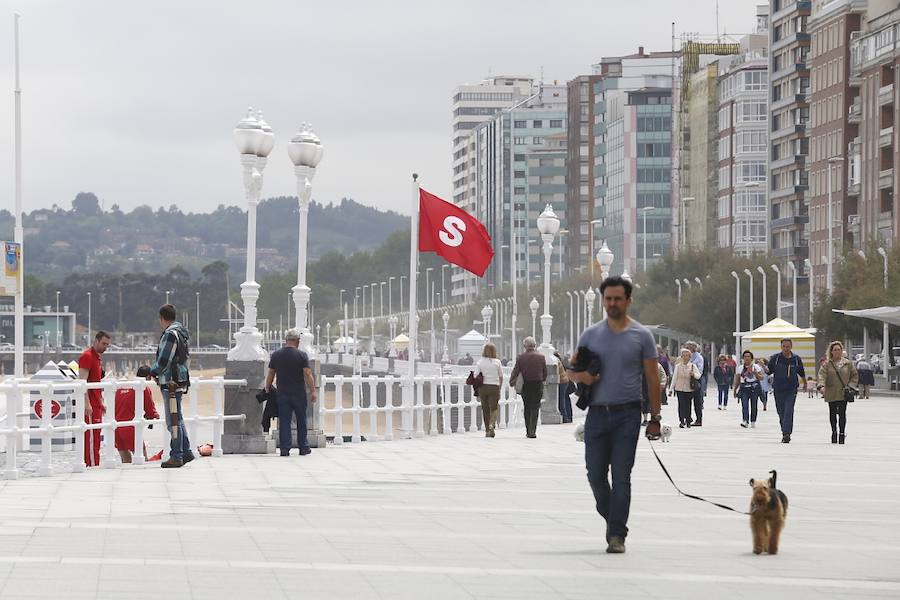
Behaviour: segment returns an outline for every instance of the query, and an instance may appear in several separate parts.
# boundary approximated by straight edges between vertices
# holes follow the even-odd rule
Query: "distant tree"
[[[98,199],[95,194],[88,192],[79,192],[72,202],[72,208],[76,215],[81,216],[97,216],[102,213]]]

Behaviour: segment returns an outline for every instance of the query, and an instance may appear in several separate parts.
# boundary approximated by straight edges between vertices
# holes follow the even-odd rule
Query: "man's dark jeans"
[[[524,406],[524,412],[527,436],[532,436],[536,435],[536,428],[538,423],[543,392],[543,381],[524,381],[522,388],[522,395]]]
[[[559,384],[559,395],[558,406],[562,419],[563,423],[571,423],[573,419],[572,406],[571,400],[569,396],[569,390],[573,387],[571,383],[567,383],[563,384]]]
[[[288,396],[279,391],[277,395],[279,442],[279,448],[282,454],[288,452],[292,446],[291,426],[292,418],[296,414],[297,428],[297,438],[298,448],[302,449],[309,448],[307,433],[307,421],[306,417],[307,399],[305,395],[301,397],[295,396]]]
[[[718,384],[718,407],[727,407],[728,402],[729,384]]]
[[[161,386],[164,408],[165,421],[170,434],[170,458],[180,460],[191,459],[193,455],[183,419],[182,406],[182,391],[176,391],[173,399],[167,386]]]
[[[781,427],[782,433],[788,435],[792,434],[794,410],[798,388],[782,390],[774,390],[775,401]]]
[[[621,410],[609,411],[602,407],[590,407],[585,423],[584,435],[587,476],[595,499],[596,509],[607,522],[608,536],[626,537],[631,498],[631,472],[634,464],[637,443],[641,429],[641,418],[640,403]],[[612,486],[608,483],[611,470]]]

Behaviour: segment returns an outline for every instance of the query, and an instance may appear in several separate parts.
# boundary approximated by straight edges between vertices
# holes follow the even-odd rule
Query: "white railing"
[[[5,437],[6,462],[2,474],[5,479],[18,479],[17,455],[25,437],[39,437],[41,441],[41,459],[38,474],[44,476],[52,475],[52,441],[55,434],[72,434],[77,461],[73,468],[74,472],[83,472],[84,435],[86,431],[100,430],[104,432],[101,450],[101,468],[116,468],[119,464],[119,457],[114,442],[114,431],[119,427],[133,426],[135,439],[133,464],[144,464],[142,449],[146,425],[163,424],[165,432],[165,448],[169,447],[170,434],[164,419],[145,419],[143,415],[143,390],[155,383],[143,379],[113,380],[91,383],[80,380],[65,380],[41,382],[8,379],[0,384],[0,396],[5,395],[7,418],[5,427],[0,428],[0,436]],[[224,415],[224,396],[226,386],[247,386],[246,380],[228,380],[218,377],[192,379],[188,394],[181,405],[185,423],[189,431],[189,438],[196,439],[198,425],[202,422],[213,422],[213,456],[223,456],[221,442],[225,421],[245,419],[245,415]],[[50,401],[58,390],[78,399],[73,404],[72,425],[54,426]],[[84,422],[85,401],[81,400],[89,389],[103,390],[107,409],[101,423],[89,424]],[[129,421],[115,421],[116,390],[135,390],[135,418]],[[33,391],[42,394],[40,427],[30,426],[30,411],[22,412],[24,401]],[[199,390],[211,388],[213,395],[213,415],[199,416],[198,398]]]
[[[420,437],[431,435],[469,432],[483,430],[484,426],[479,399],[471,395],[471,390],[460,377],[416,376],[412,385],[408,377],[390,376],[338,376],[321,376],[319,384],[319,401],[317,407],[325,434],[333,436],[334,444],[342,444],[347,429],[351,443],[394,439],[395,423],[400,438]],[[524,426],[524,420],[521,400],[512,387],[505,385],[501,389],[497,427],[501,429]]]

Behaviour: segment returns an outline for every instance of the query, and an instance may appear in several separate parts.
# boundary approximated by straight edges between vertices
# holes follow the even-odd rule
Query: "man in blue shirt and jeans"
[[[281,456],[289,456],[292,443],[291,429],[292,417],[296,417],[297,429],[297,442],[300,456],[312,453],[308,443],[306,414],[307,404],[307,387],[309,391],[308,400],[315,403],[318,398],[314,379],[307,354],[299,349],[300,331],[292,328],[287,331],[285,337],[285,345],[271,355],[265,386],[268,391],[272,391],[273,383],[277,382],[276,399],[278,410],[279,447]]]
[[[773,381],[772,385],[782,433],[782,443],[789,443],[791,438],[796,397],[801,380],[805,387],[806,381],[805,372],[802,359],[792,352],[792,339],[786,338],[781,340],[782,351],[773,355],[769,360],[767,369],[769,374],[773,375]]]
[[[598,355],[600,364],[599,374],[569,371],[570,380],[589,386],[590,405],[584,428],[585,458],[588,479],[595,498],[596,509],[607,522],[607,553],[624,553],[631,496],[631,472],[634,464],[637,444],[641,428],[643,391],[642,378],[646,378],[651,418],[646,428],[646,437],[658,440],[660,431],[661,407],[656,344],[650,331],[626,314],[631,303],[632,284],[617,275],[604,280],[599,288],[608,319],[584,330],[579,340],[577,348],[585,348]],[[611,487],[609,479],[610,470],[612,478]]]

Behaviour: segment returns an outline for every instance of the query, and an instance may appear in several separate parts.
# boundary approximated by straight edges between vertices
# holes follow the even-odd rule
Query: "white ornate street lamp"
[[[808,327],[813,328],[814,298],[814,282],[812,265],[810,259],[807,258],[803,260],[807,271],[808,285],[808,300],[809,310]]]
[[[792,310],[792,323],[797,327],[797,287],[798,273],[796,265],[793,261],[788,261],[787,264],[788,268],[791,272],[792,276],[792,286],[793,292],[792,301],[793,305]]]
[[[306,283],[308,234],[308,215],[311,192],[311,182],[324,152],[323,146],[309,124],[304,123],[288,145],[288,154],[293,164],[296,178],[299,208],[299,221],[297,283],[292,289],[295,311],[295,327],[301,331],[300,349],[310,354],[312,345],[312,335],[309,328],[308,317],[308,308],[311,292]]]
[[[676,278],[675,283],[677,287],[678,292],[677,293],[677,300],[679,304],[681,303],[682,299],[682,284],[681,280]]]
[[[883,353],[882,362],[883,364],[882,371],[887,378],[890,355],[889,332],[888,322],[883,322]],[[876,250],[883,260],[883,284],[886,292],[888,288],[889,258],[888,260],[888,255],[884,247],[880,247]]]
[[[749,289],[748,293],[749,303],[749,324],[748,331],[752,332],[754,328],[754,324],[753,285],[753,275],[751,270],[745,268],[744,272],[749,278]]]
[[[560,227],[560,221],[554,212],[552,206],[548,203],[537,219],[537,226],[543,242],[544,264],[544,300],[543,305],[544,311],[541,316],[542,334],[542,341],[541,348],[549,365],[556,361],[553,355],[554,349],[551,343],[551,331],[553,318],[550,312],[550,293],[552,242]]]
[[[601,284],[609,275],[611,267],[614,261],[614,253],[609,249],[605,240],[604,239],[602,246],[597,252],[596,256],[601,268]],[[600,299],[601,315],[601,319],[606,319],[605,306],[604,308],[602,298]]]
[[[441,362],[444,363],[449,363],[448,346],[448,328],[450,316],[446,310],[442,316],[444,327],[444,331],[443,350]]]
[[[257,304],[260,286],[255,280],[256,244],[256,216],[262,184],[262,172],[266,166],[267,158],[274,145],[274,136],[269,125],[253,116],[252,109],[248,109],[247,115],[238,123],[233,132],[233,138],[241,157],[244,186],[248,204],[246,266],[245,281],[241,285],[241,297],[244,308],[244,324],[234,335],[236,345],[228,352],[228,359],[235,361],[264,361],[268,357],[261,345],[262,337],[257,327]]]
[[[326,353],[330,352],[331,344],[330,329],[331,325],[329,321],[326,324]]]
[[[740,358],[742,354],[741,350],[740,319],[740,277],[738,273],[734,271],[731,271],[731,275],[736,281],[736,294],[735,298],[736,302],[735,315],[735,353],[737,358]]]
[[[481,315],[483,320],[484,328],[484,336],[488,342],[490,338],[490,324],[491,318],[493,314],[493,309],[489,305],[485,305],[481,311]]]
[[[592,325],[592,313],[593,305],[597,295],[595,291],[590,286],[584,294],[584,300],[586,307],[586,318],[587,320],[585,329]],[[601,307],[601,311],[603,310]]]
[[[391,315],[388,320],[390,328],[390,335],[391,339],[390,344],[389,357],[396,358],[397,354],[396,349],[394,342],[394,338],[396,337],[396,326],[398,322],[398,318],[394,315]]]
[[[626,267],[624,270],[623,268],[622,278],[626,281],[633,284],[633,279],[632,277],[628,272]]]
[[[529,305],[532,315],[532,337],[536,337],[536,328],[537,312],[540,306],[536,298],[533,298]]]

